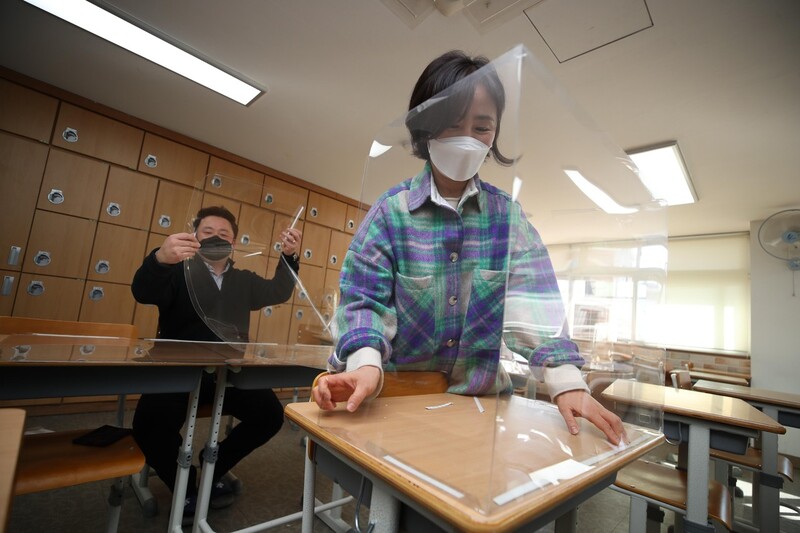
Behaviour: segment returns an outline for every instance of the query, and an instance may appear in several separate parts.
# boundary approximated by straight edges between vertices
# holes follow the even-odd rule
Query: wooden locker
[[[62,102],[53,134],[52,145],[117,164],[135,170],[144,135],[143,131],[118,121],[90,111]]]
[[[92,219],[98,219],[109,169],[109,164],[61,150],[51,149],[49,155],[37,204],[37,208],[58,213]]]
[[[262,277],[271,277],[271,273],[268,273],[267,268],[269,257],[263,254],[259,255],[252,255],[249,253],[241,251],[234,251],[233,258],[236,268],[242,270],[249,270],[257,274]]]
[[[304,227],[301,251],[299,255],[301,264],[325,267],[328,260],[328,251],[331,238],[331,229],[314,224],[308,223]]]
[[[202,199],[197,189],[187,187],[161,180],[159,185],[149,231],[163,235],[169,235],[177,233],[194,231],[190,224],[201,205]]]
[[[12,315],[15,316],[74,321],[78,320],[84,283],[83,279],[53,277],[39,274],[23,273],[20,279]]]
[[[330,333],[326,327],[330,317],[323,317],[327,324],[321,324],[320,319],[311,308],[296,305],[292,307],[292,314],[289,335],[288,344],[329,345],[332,343]]]
[[[0,315],[5,316],[10,316],[12,313],[14,301],[20,278],[20,271],[0,270]]]
[[[274,343],[282,345],[288,344],[287,342],[291,320],[292,307],[289,303],[280,305],[268,306],[262,309],[259,314],[258,332],[254,342],[265,343]]]
[[[336,230],[343,231],[345,226],[345,220],[347,211],[345,203],[312,191],[309,192],[307,220]]]
[[[333,316],[335,313],[339,303],[340,297],[339,286],[340,288],[340,271],[337,270],[327,269],[325,273],[321,306],[321,310]]]
[[[350,243],[352,238],[351,234],[338,231],[332,230],[331,235],[328,256],[328,260],[326,266],[328,269],[340,270]]]
[[[261,197],[261,206],[266,208],[272,211],[293,217],[297,212],[299,207],[303,206],[304,210],[300,217],[301,221],[306,218],[306,210],[308,199],[308,190],[299,186],[291,184],[282,180],[266,175],[264,181],[264,185]]]
[[[131,323],[134,316],[135,301],[131,292],[130,285],[100,282],[88,279],[85,284],[79,318],[80,321],[91,322]]]
[[[238,225],[238,221],[240,214],[241,204],[239,201],[216,195],[207,193],[203,194],[202,207],[217,206],[222,206],[232,213],[236,219]]]
[[[0,259],[2,268],[13,270],[21,270],[42,179],[47,159],[48,147],[41,144],[4,133],[0,133],[0,229]]]
[[[324,269],[320,267],[301,264],[300,270],[298,276],[303,287],[296,285],[292,301],[292,304],[308,306],[313,304],[318,310],[321,304],[324,284]]]
[[[276,215],[271,238],[269,242],[270,257],[278,257],[282,254],[280,234],[293,223],[293,219],[291,216],[281,215]],[[303,241],[305,238],[305,225],[302,220],[298,220],[294,227],[303,232]],[[301,243],[301,247],[298,251],[298,255],[300,255],[302,251],[302,240]]]
[[[48,96],[0,78],[0,129],[20,135],[31,138],[42,143],[48,143],[58,108],[58,100]]]
[[[149,176],[117,166],[110,166],[104,198],[101,203],[100,221],[134,228],[147,230],[150,226],[158,185],[158,180]]]
[[[41,210],[36,210],[27,251],[23,265],[23,271],[41,275],[61,276],[84,279],[87,273],[97,222],[91,220],[64,215]]]
[[[138,170],[142,172],[201,189],[203,189],[208,166],[209,158],[208,154],[170,140],[149,133],[145,134],[138,166]]]
[[[205,190],[215,194],[223,196],[256,206],[260,205],[261,195],[265,175],[211,155],[205,184]]]
[[[355,234],[356,231],[361,222],[364,218],[368,210],[367,208],[361,209],[351,205],[346,205],[346,218],[344,231],[350,234]]]
[[[263,257],[269,257],[269,251],[271,244],[273,231],[275,223],[275,214],[265,209],[243,204],[238,221],[239,231],[237,238],[236,247],[249,253],[262,252]]]
[[[146,231],[102,223],[98,223],[88,272],[87,279],[111,283],[130,284],[136,271],[141,263],[141,258],[145,251],[148,235]]]
[[[158,333],[158,308],[154,305],[143,304],[136,302],[134,310],[134,315],[133,324],[137,326],[140,338],[156,338]]]

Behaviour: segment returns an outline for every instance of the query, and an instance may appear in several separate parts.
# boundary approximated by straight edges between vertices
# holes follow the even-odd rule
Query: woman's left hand
[[[575,417],[582,417],[591,422],[603,432],[611,443],[616,445],[622,442],[627,442],[627,437],[621,419],[615,414],[604,407],[585,390],[572,390],[560,394],[555,398],[555,402],[564,419],[571,434],[576,435],[579,431],[579,426]]]

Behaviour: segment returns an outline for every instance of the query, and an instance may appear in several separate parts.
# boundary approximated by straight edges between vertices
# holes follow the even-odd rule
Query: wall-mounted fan
[[[800,209],[789,209],[777,212],[763,221],[758,232],[758,241],[763,250],[769,255],[786,262],[789,269],[795,272],[800,271]]]

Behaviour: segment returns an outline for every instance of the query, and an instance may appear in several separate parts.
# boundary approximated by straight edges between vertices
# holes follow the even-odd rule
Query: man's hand
[[[379,385],[381,376],[380,369],[374,366],[364,366],[353,371],[326,375],[317,380],[317,384],[312,390],[312,397],[322,410],[331,410],[335,408],[337,402],[347,401],[347,411],[355,412],[364,400],[373,394]]]
[[[287,228],[281,232],[281,251],[288,256],[292,256],[298,252],[302,238],[302,232],[295,228]]]
[[[562,393],[555,397],[555,402],[564,419],[571,434],[575,435],[580,431],[575,416],[582,417],[590,421],[604,433],[610,442],[616,445],[621,441],[628,442],[621,419],[615,414],[605,408],[587,392],[583,390],[575,390]]]
[[[166,265],[175,264],[187,259],[192,258],[200,248],[200,244],[196,237],[191,233],[177,233],[167,237],[155,255],[156,260],[161,264]]]

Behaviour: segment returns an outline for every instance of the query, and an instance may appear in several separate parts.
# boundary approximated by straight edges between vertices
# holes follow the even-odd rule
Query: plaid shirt
[[[381,353],[385,370],[445,371],[449,376],[450,392],[464,394],[485,394],[511,390],[510,380],[499,364],[501,338],[517,353],[529,360],[532,368],[570,363],[584,364],[574,343],[567,338],[562,301],[548,254],[536,230],[527,221],[518,203],[512,201],[508,194],[474,177],[477,194],[460,203],[458,210],[435,203],[431,198],[431,174],[429,164],[421,173],[384,193],[369,211],[353,239],[343,264],[340,279],[341,303],[336,318],[337,346],[329,362],[333,370],[344,371],[347,356],[362,347],[373,347]],[[509,259],[509,238],[513,248]]]

